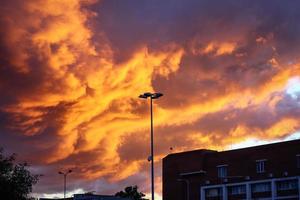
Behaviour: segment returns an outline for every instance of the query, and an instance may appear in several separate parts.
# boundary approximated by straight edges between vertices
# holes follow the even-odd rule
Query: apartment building
[[[219,152],[217,151],[204,149],[186,152],[170,154],[163,159],[163,200],[228,200],[255,199],[274,200],[278,199],[295,200],[300,200],[300,140],[289,141],[258,146],[234,150],[224,151]]]

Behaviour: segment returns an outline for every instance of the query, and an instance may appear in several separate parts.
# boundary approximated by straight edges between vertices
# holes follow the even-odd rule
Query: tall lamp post
[[[64,176],[64,200],[66,197],[66,179],[67,175],[71,173],[72,171],[73,170],[69,170],[65,172],[59,171],[58,173]]]
[[[150,116],[151,126],[150,124],[151,131],[150,129],[151,137],[151,144],[150,146],[151,150],[151,154],[148,159],[150,162],[151,160],[151,188],[152,200],[154,200],[154,159],[153,142],[153,107],[152,109],[153,105],[152,106],[153,99],[157,99],[164,95],[161,93],[152,93],[149,92],[139,95],[139,98],[141,98],[145,99],[150,98],[150,112],[151,118]]]

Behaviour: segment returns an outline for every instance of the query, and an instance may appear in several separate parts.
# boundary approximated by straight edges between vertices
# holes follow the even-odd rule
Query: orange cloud
[[[235,49],[237,45],[235,42],[210,42],[202,48],[196,43],[198,42],[193,41],[191,46],[191,50],[193,54],[197,55],[198,54],[211,54],[217,56],[225,55],[228,54],[232,54],[232,53]]]
[[[126,12],[132,15],[139,15],[136,10],[145,10],[147,17],[126,17],[121,11],[143,5],[138,4],[127,7],[122,3],[118,7],[106,1],[53,0],[31,0],[26,2],[16,1],[15,6],[6,1],[1,13],[1,42],[0,50],[2,54],[0,70],[0,90],[2,97],[0,101],[0,129],[4,134],[0,138],[12,151],[25,152],[24,158],[30,159],[34,165],[49,167],[52,174],[60,166],[76,168],[74,182],[104,180],[110,184],[128,184],[130,180],[137,181],[147,190],[146,178],[137,179],[148,172],[148,164],[146,159],[149,153],[149,102],[138,99],[138,94],[149,91],[158,91],[166,94],[160,99],[154,101],[154,119],[156,155],[155,162],[160,170],[161,159],[173,148],[173,152],[202,148],[224,149],[228,144],[241,142],[247,138],[274,139],[283,138],[299,130],[298,99],[290,96],[286,93],[286,85],[291,77],[299,76],[299,66],[298,49],[286,48],[287,39],[282,38],[286,33],[286,29],[281,30],[284,34],[273,30],[262,22],[253,21],[253,12],[246,13],[234,23],[226,18],[212,15],[206,22],[199,11],[195,12],[194,20],[188,18],[174,26],[174,19],[164,11],[158,19],[145,8]],[[46,177],[52,185],[57,185],[53,177]],[[197,21],[206,28],[198,28],[193,21]],[[161,185],[158,171],[157,185]],[[220,16],[228,14],[220,12]],[[246,27],[244,21],[249,21]]]

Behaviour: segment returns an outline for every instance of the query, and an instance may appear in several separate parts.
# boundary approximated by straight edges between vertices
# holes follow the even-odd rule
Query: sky
[[[0,144],[7,154],[16,152],[19,160],[29,162],[32,173],[43,174],[33,191],[36,196],[59,196],[62,192],[63,177],[58,174],[59,170],[74,170],[68,177],[68,189],[71,193],[93,191],[102,194],[114,194],[129,185],[138,185],[141,191],[148,194],[150,190],[150,165],[147,159],[149,152],[149,131],[150,125],[149,102],[137,97],[143,92],[160,92],[165,95],[154,102],[155,189],[157,197],[161,197],[161,168],[162,158],[171,153],[196,149],[211,149],[222,150],[291,139],[299,139],[300,125],[300,18],[300,1],[286,0],[240,0],[147,0],[1,0],[0,16]]]

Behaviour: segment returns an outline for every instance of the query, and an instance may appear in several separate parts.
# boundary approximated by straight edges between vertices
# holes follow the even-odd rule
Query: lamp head
[[[147,97],[151,97],[152,95],[152,93],[148,92],[144,93],[143,95]]]
[[[140,95],[139,94],[139,98],[145,98],[145,99],[149,97],[152,97],[152,93],[148,92],[145,93]]]
[[[162,96],[164,95],[161,93],[153,93],[151,97],[153,99],[157,99],[161,97]]]
[[[142,98],[147,99],[149,97],[152,99],[157,99],[162,96],[164,95],[161,93],[153,93],[147,92],[138,96],[140,97],[138,98]]]
[[[147,97],[143,94],[142,94],[138,96],[140,97],[138,98],[142,98],[146,99]]]

